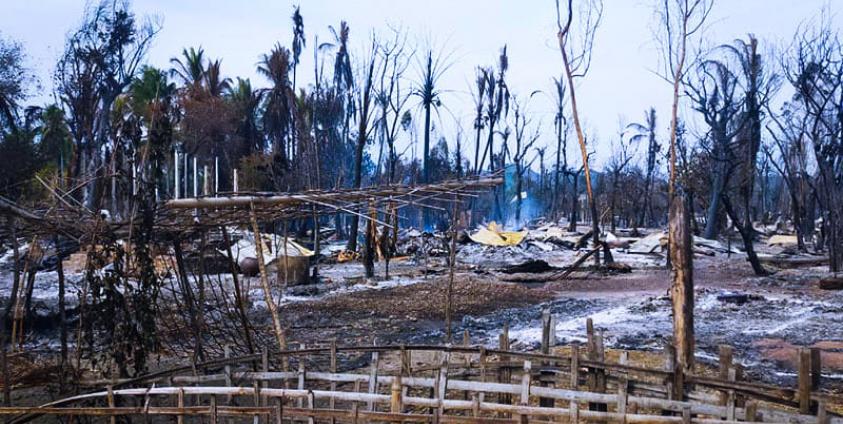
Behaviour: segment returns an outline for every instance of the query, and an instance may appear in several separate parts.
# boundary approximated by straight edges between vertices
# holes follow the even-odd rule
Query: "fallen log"
[[[550,265],[545,260],[536,260],[532,259],[519,264],[512,265],[499,269],[500,272],[507,274],[530,273],[544,273],[559,269]]]
[[[589,258],[598,252],[603,247],[602,244],[595,247],[579,258],[571,265],[567,267],[560,273],[554,273],[554,279],[564,279],[566,278]]]
[[[823,278],[819,280],[819,288],[825,290],[839,290],[843,289],[843,277],[831,277],[827,278]]]
[[[768,256],[764,257],[759,257],[760,263],[786,269],[793,268],[821,266],[828,264],[828,257],[824,256],[810,257],[785,257]]]

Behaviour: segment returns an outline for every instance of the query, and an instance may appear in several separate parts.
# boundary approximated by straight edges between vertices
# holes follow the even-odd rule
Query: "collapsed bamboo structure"
[[[368,214],[359,212],[373,202],[377,210],[385,210],[387,204],[394,203],[399,208],[411,206],[446,211],[441,205],[476,197],[484,190],[502,184],[503,178],[496,174],[490,176],[471,178],[417,186],[397,185],[378,186],[358,189],[314,190],[292,193],[258,192],[232,192],[186,198],[163,200],[156,206],[154,226],[155,235],[165,237],[185,237],[203,230],[225,226],[246,226],[251,208],[255,211],[257,222],[268,222],[342,213],[368,218]],[[0,196],[0,215],[13,219],[20,237],[63,235],[78,240],[89,237],[95,229],[125,235],[137,221],[131,219],[113,220],[98,211],[92,211],[68,200],[67,194],[55,192],[60,201],[46,207],[26,208]],[[0,236],[7,237],[8,228],[0,228]],[[379,221],[379,225],[391,225]]]

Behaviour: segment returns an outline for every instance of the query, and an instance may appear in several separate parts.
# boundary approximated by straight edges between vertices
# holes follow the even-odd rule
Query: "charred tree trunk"
[[[673,315],[673,332],[676,351],[677,369],[684,372],[692,370],[694,362],[694,351],[695,347],[694,332],[694,297],[692,235],[690,229],[690,217],[686,209],[686,199],[682,196],[674,196],[671,203],[669,223],[670,239],[673,244],[670,253],[673,270],[673,280],[671,292]]]
[[[722,166],[718,164],[714,174],[711,189],[710,200],[706,214],[706,225],[702,237],[708,239],[716,239],[718,235],[720,227],[720,209],[725,187],[725,171],[721,170]]]
[[[370,201],[369,210],[369,218],[366,223],[365,243],[363,255],[363,259],[366,278],[374,278],[374,264],[376,252],[377,234],[377,228],[376,224],[377,214],[373,201]]]
[[[574,174],[570,174],[573,178],[573,184],[571,196],[571,207],[570,214],[569,225],[568,232],[575,232],[579,218],[579,210],[578,187],[579,173]]]
[[[732,205],[728,197],[724,195],[722,200],[724,208],[741,236],[747,256],[747,259],[750,263],[756,275],[760,276],[764,276],[769,274],[763,267],[754,249],[754,230],[751,221],[747,222],[741,220]]]

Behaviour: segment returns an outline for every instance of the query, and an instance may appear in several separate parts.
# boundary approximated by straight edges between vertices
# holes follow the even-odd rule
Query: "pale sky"
[[[310,1],[270,0],[230,1],[214,0],[134,0],[133,9],[138,16],[157,15],[163,26],[149,54],[148,63],[168,69],[170,58],[179,54],[183,47],[202,46],[209,58],[222,58],[222,70],[227,77],[250,77],[254,86],[265,86],[267,82],[253,71],[261,55],[268,52],[277,41],[289,47],[292,37],[291,15],[295,4],[300,4],[308,43],[299,70],[299,86],[312,81],[314,35],[322,42],[332,40],[328,27],[346,19],[351,29],[352,55],[360,53],[373,30],[386,35],[388,25],[401,27],[422,45],[428,40],[452,52],[452,65],[442,80],[443,102],[459,118],[465,131],[466,146],[473,144],[470,90],[476,65],[490,66],[496,62],[500,47],[507,43],[510,67],[508,83],[512,92],[525,99],[536,89],[548,94],[534,96],[527,107],[544,128],[540,144],[548,143],[548,156],[555,147],[553,132],[552,77],[561,75],[561,59],[555,44],[555,12],[553,0],[460,0],[393,1],[387,0],[314,0]],[[620,121],[641,121],[645,108],[656,107],[662,134],[667,128],[671,87],[654,74],[660,59],[652,38],[653,0],[605,0],[603,21],[596,38],[590,75],[578,82],[577,95],[585,125],[597,144],[599,167],[609,153],[609,138],[616,138]],[[51,74],[68,32],[79,26],[85,5],[83,0],[2,0],[0,7],[0,35],[21,41],[29,57],[29,65],[41,79],[42,90],[33,90],[31,103],[48,102],[52,88]],[[771,49],[789,40],[800,22],[815,16],[827,5],[838,28],[843,28],[843,0],[716,0],[706,33],[709,45],[723,44],[753,32],[761,41],[763,50]],[[444,112],[441,124],[449,141],[453,142],[454,119]],[[568,153],[574,158],[578,153],[571,148]],[[409,75],[416,76],[416,68],[412,66]]]

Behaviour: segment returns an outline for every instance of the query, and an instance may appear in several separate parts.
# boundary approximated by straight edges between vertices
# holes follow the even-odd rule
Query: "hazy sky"
[[[254,71],[257,60],[277,42],[289,46],[292,36],[290,16],[296,3],[301,5],[308,43],[299,72],[299,85],[311,82],[314,35],[322,42],[331,40],[328,25],[338,26],[342,19],[350,24],[353,53],[360,52],[373,30],[385,34],[388,25],[401,27],[422,45],[429,40],[451,52],[451,66],[442,81],[443,101],[462,124],[469,142],[473,144],[469,91],[477,65],[494,65],[502,45],[508,44],[510,68],[508,82],[512,92],[525,99],[536,89],[548,93],[534,96],[527,106],[536,120],[543,123],[542,143],[553,144],[552,78],[561,73],[561,59],[555,44],[555,12],[553,0],[498,1],[438,0],[411,1],[389,0],[325,1],[253,0],[246,1],[198,0],[134,0],[133,8],[138,15],[156,16],[164,25],[149,54],[150,64],[168,68],[170,58],[179,54],[184,46],[202,46],[210,58],[221,58],[225,76],[251,77],[254,86],[263,86],[267,82]],[[652,40],[653,0],[605,0],[603,23],[597,35],[591,73],[577,84],[577,95],[585,125],[599,145],[598,165],[607,157],[609,138],[617,138],[620,118],[625,122],[641,120],[646,107],[653,106],[658,110],[660,131],[666,132],[671,88],[653,72],[658,66],[658,53]],[[86,3],[81,0],[2,0],[0,6],[0,34],[23,42],[31,65],[44,85],[31,101],[41,104],[49,99],[53,66],[62,49],[66,34],[79,25]],[[824,5],[830,8],[838,28],[843,28],[843,0],[717,0],[706,33],[710,45],[724,43],[752,32],[759,37],[765,50],[788,41],[799,23],[818,14]],[[441,124],[449,140],[453,139],[454,118],[443,112]],[[411,76],[418,74],[415,66],[410,69]]]

